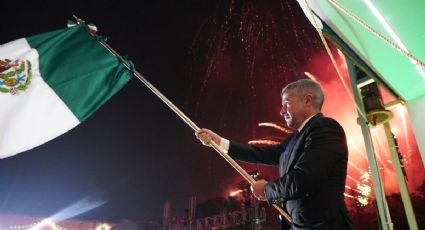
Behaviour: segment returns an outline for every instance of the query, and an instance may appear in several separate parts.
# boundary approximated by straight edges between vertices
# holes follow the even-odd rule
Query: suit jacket
[[[319,113],[311,118],[299,133],[289,157],[285,160],[283,153],[294,135],[290,136],[281,144],[263,147],[258,147],[231,142],[229,148],[229,155],[235,159],[247,162],[271,165],[279,165],[279,178],[268,183],[265,188],[266,197],[269,203],[281,202],[293,219],[292,229],[348,229],[352,228],[344,201],[345,180],[347,172],[348,150],[344,131],[338,122]]]

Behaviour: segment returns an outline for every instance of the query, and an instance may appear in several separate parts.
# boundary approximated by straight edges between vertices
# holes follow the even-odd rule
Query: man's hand
[[[261,179],[255,182],[255,183],[251,185],[251,190],[253,194],[258,200],[263,201],[267,201],[265,194],[265,186],[268,182],[265,180],[263,179]]]
[[[198,140],[199,139],[204,145],[209,146],[210,142],[212,141],[216,143],[218,145],[220,145],[221,139],[221,137],[212,131],[211,130],[202,128],[197,132],[195,134]]]

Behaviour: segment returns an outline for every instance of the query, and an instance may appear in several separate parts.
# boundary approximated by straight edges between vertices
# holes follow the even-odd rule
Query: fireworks
[[[355,198],[357,201],[359,206],[363,207],[369,204],[371,192],[372,192],[372,188],[370,185],[370,173],[368,172],[363,172],[361,176],[360,175],[361,182],[356,185],[359,192],[359,194],[355,196]]]
[[[262,122],[264,123],[259,123],[258,126],[262,126],[269,127],[276,129],[283,132],[284,133],[290,133],[294,132],[289,129],[279,125],[275,123],[269,122]]]
[[[248,144],[255,145],[273,145],[278,144],[281,142],[270,140],[252,140],[248,142]]]
[[[305,75],[310,79],[316,82],[318,82],[316,77],[312,74],[308,72],[304,72]]]
[[[230,195],[228,196],[233,197],[244,191],[245,190],[238,189],[240,190],[233,191],[228,194]]]
[[[346,191],[344,194],[345,197],[355,200],[357,205],[361,207],[367,206],[369,204],[372,197],[372,189],[370,179],[371,176],[370,173],[362,170],[361,171],[360,181],[354,178],[347,174],[347,178],[350,179],[356,183],[355,186],[357,188],[353,188],[349,185],[345,185]]]

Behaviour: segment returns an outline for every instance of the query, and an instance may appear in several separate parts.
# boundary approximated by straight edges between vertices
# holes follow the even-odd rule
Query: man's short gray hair
[[[321,110],[324,100],[324,96],[323,91],[320,85],[320,84],[315,81],[308,79],[301,79],[294,82],[290,83],[283,88],[281,92],[281,96],[286,92],[289,90],[296,90],[298,96],[301,98],[310,93],[313,97],[313,104],[317,109]]]

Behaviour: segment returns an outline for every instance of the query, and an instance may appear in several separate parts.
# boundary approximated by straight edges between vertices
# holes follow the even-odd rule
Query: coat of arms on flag
[[[23,91],[26,90],[31,81],[32,74],[31,67],[31,61],[24,59],[18,59],[14,61],[8,59],[0,60],[0,92],[4,93],[8,93],[15,94],[19,91]]]

